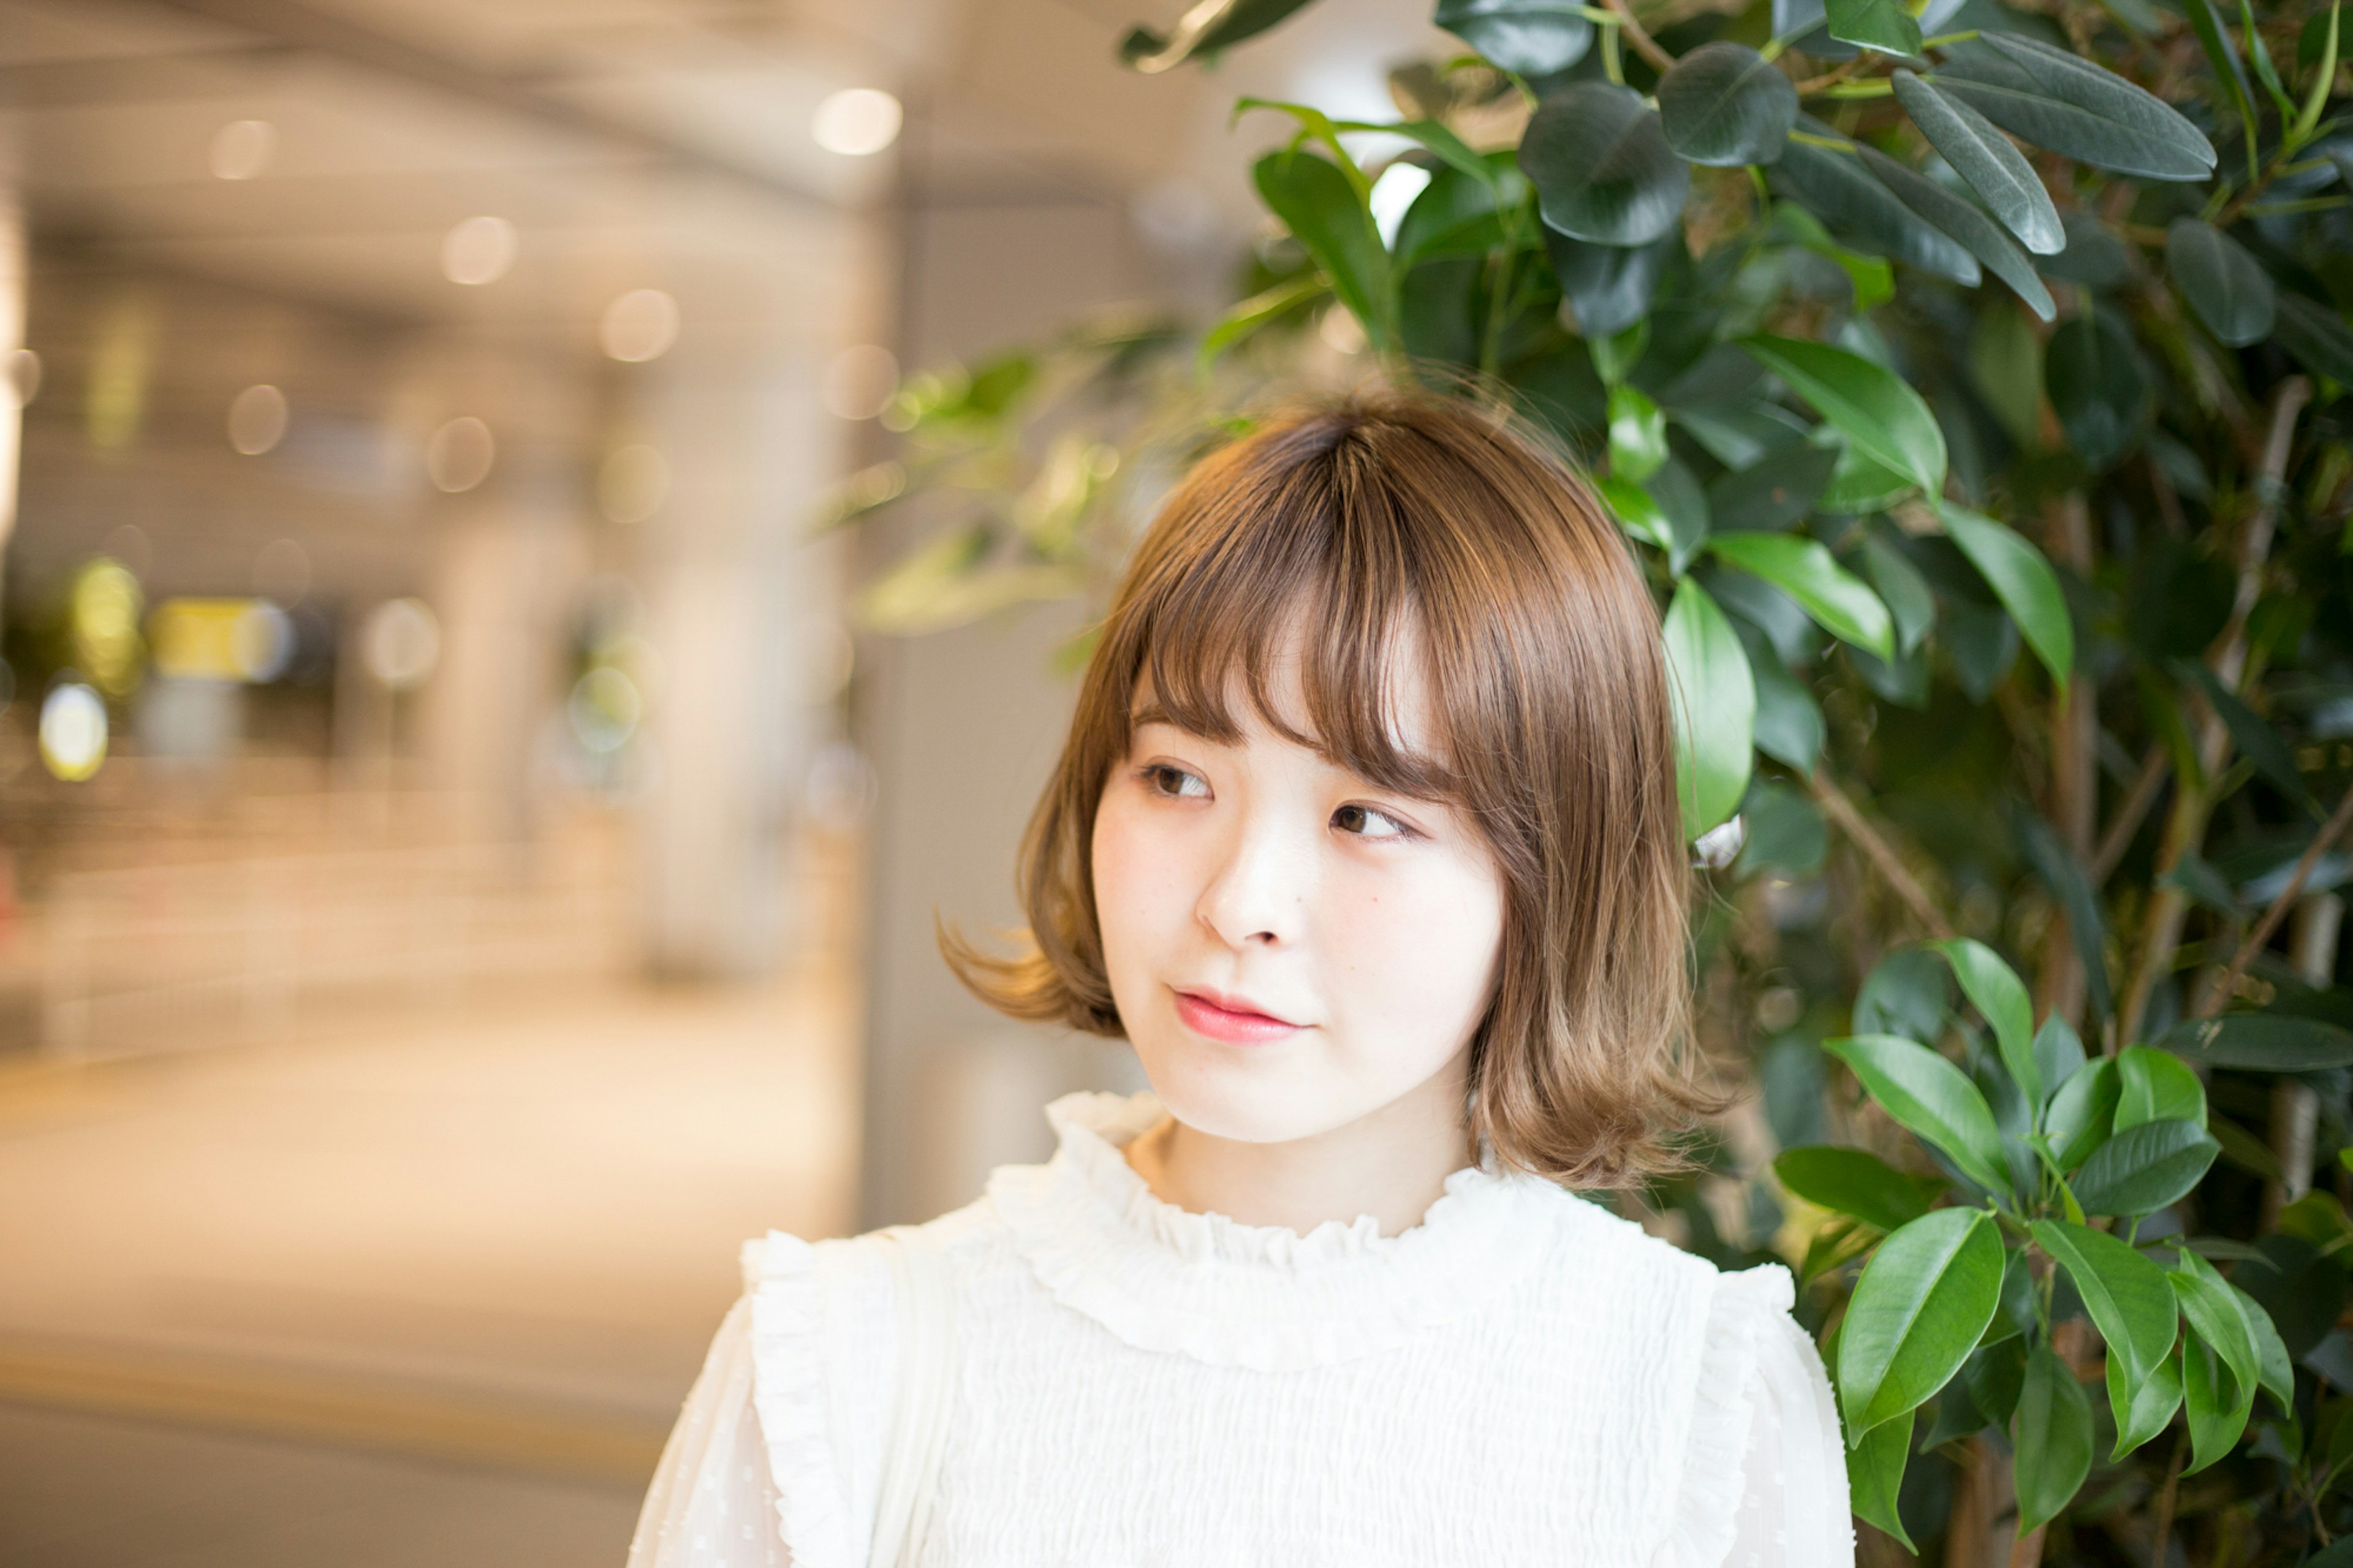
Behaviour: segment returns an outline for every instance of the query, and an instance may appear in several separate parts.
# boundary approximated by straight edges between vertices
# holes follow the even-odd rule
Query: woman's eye
[[[1181,769],[1165,764],[1154,764],[1144,769],[1145,780],[1153,793],[1168,797],[1205,796],[1208,794],[1206,783],[1197,775]]]
[[[1343,832],[1373,838],[1404,837],[1411,832],[1396,819],[1379,811],[1359,805],[1347,805],[1337,809],[1332,818],[1333,826]]]

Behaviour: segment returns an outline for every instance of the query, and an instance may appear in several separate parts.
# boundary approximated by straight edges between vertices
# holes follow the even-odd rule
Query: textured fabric
[[[1419,1226],[1384,1238],[1370,1215],[1297,1233],[1182,1211],[1155,1198],[1119,1152],[1161,1109],[1148,1095],[1069,1095],[1048,1109],[1061,1142],[1048,1165],[999,1169],[981,1201],[923,1227],[951,1264],[961,1349],[932,1525],[917,1568],[1043,1568],[1047,1565],[1577,1564],[1581,1568],[1846,1568],[1853,1561],[1842,1448],[1820,1359],[1788,1313],[1793,1285],[1778,1264],[1726,1274],[1551,1184],[1482,1163],[1453,1173]],[[892,1279],[869,1239],[807,1244],[775,1233],[744,1247],[745,1297],[723,1325],[662,1460],[630,1557],[630,1568],[768,1568],[778,1540],[797,1568],[864,1568],[894,1386]],[[771,1540],[744,1540],[741,1520],[768,1519]],[[766,1463],[742,1462],[755,1433]]]

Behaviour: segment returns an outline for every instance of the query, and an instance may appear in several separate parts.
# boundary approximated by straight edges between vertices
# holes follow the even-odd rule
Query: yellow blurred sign
[[[285,614],[268,601],[251,598],[182,598],[167,599],[157,605],[150,625],[150,640],[155,670],[166,678],[266,682],[283,669],[290,640]]]

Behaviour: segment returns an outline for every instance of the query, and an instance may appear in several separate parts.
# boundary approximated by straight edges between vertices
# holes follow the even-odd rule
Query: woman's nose
[[[1276,823],[1244,821],[1227,844],[1202,892],[1196,916],[1221,941],[1233,947],[1286,945],[1299,939],[1305,904],[1307,858]]]

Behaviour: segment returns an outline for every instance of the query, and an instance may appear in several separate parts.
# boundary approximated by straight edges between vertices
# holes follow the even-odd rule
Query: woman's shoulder
[[[1552,1186],[1541,1208],[1551,1215],[1557,1243],[1554,1250],[1555,1271],[1587,1279],[1609,1279],[1632,1290],[1665,1289],[1704,1304],[1713,1320],[1720,1319],[1727,1330],[1787,1314],[1795,1303],[1794,1281],[1786,1264],[1770,1260],[1738,1268],[1724,1268],[1606,1206],[1606,1199]]]

